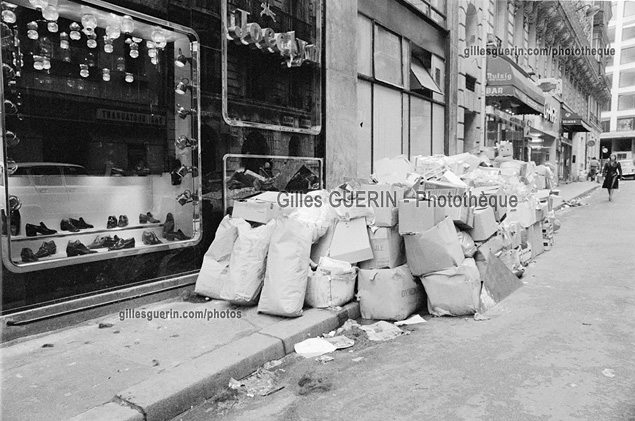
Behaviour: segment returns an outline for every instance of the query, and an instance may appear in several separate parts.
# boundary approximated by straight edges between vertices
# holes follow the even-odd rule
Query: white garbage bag
[[[253,228],[248,224],[238,226],[238,237],[233,248],[229,265],[229,281],[225,282],[220,294],[221,299],[240,305],[256,305],[259,296],[263,285],[267,254],[271,237],[276,227],[276,220],[272,220],[265,225]]]
[[[216,299],[220,299],[220,293],[224,283],[228,280],[229,272],[230,257],[236,240],[238,236],[238,226],[250,226],[244,219],[234,218],[227,214],[222,220],[217,230],[213,241],[204,256],[202,265],[195,286],[195,293]]]
[[[301,316],[304,303],[310,266],[310,252],[313,232],[311,228],[295,218],[288,217],[282,217],[277,220],[277,226],[272,236],[269,248],[264,285],[258,307],[259,312],[288,317],[296,317]]]

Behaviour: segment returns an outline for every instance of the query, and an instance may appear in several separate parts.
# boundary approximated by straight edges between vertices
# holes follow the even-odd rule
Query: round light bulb
[[[59,18],[59,14],[56,8],[50,5],[48,5],[42,10],[42,14],[43,18],[49,21],[55,21]]]
[[[157,50],[153,48],[148,50],[148,56],[151,58],[156,58],[157,54]]]
[[[16,22],[16,14],[11,10],[3,10],[2,13],[2,19],[5,23],[12,24]]]
[[[122,31],[127,34],[132,33],[134,30],[134,21],[132,17],[128,15],[124,15],[121,19],[121,31]]]
[[[90,32],[93,32],[94,30],[97,26],[97,20],[94,15],[90,14],[84,14],[83,16],[82,14],[81,22],[84,28]]]
[[[35,40],[39,38],[39,35],[37,31],[38,29],[38,25],[36,22],[32,21],[27,24],[27,35],[29,39],[31,39]]]
[[[125,58],[123,57],[117,57],[117,60],[116,67],[118,71],[125,71]]]
[[[164,31],[160,29],[156,29],[152,32],[151,36],[152,40],[157,48],[160,49],[164,48],[167,44],[167,39],[166,35]]]
[[[49,32],[53,33],[57,33],[59,28],[57,22],[48,22],[47,24],[47,28]]]
[[[118,23],[110,23],[112,24],[108,24],[105,31],[106,31],[106,36],[111,39],[117,39],[120,37],[121,33],[121,29]]]
[[[110,73],[110,69],[104,67],[102,77],[103,81],[110,81],[111,77]]]
[[[134,81],[134,77],[132,73],[128,73],[128,71],[125,76],[125,81],[129,83],[132,83]]]
[[[81,33],[79,32],[81,28],[78,23],[74,22],[72,23],[71,23],[69,27],[70,31],[70,38],[73,40],[80,40],[81,38]]]
[[[33,57],[34,63],[33,61],[33,66],[35,70],[43,70],[44,66],[43,65],[42,57],[37,55],[34,55]]]
[[[158,61],[158,59],[155,55],[155,57],[151,57],[151,62],[153,65],[157,65]]]
[[[112,53],[114,51],[113,44],[113,40],[108,37],[109,36],[104,36],[104,52],[108,53]]]
[[[63,49],[69,49],[69,37],[67,33],[66,32],[62,32],[61,34],[60,32],[60,48]]]
[[[138,44],[134,43],[133,42],[130,46],[130,51],[129,53],[130,57],[134,58],[138,58],[139,57]]]
[[[82,64],[80,66],[80,76],[86,78],[90,75],[89,74],[88,65]]]
[[[93,32],[87,36],[87,46],[90,48],[95,48],[97,47],[96,34]]]
[[[49,58],[45,57],[44,57],[42,61],[42,65],[44,70],[49,70],[51,67],[51,63]]]
[[[29,3],[37,10],[41,10],[47,6],[48,5],[48,1],[46,0],[29,0]]]

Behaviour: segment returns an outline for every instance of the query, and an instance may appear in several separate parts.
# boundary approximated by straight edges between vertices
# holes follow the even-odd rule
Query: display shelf
[[[96,234],[115,233],[128,230],[150,229],[163,227],[164,223],[148,223],[146,224],[142,224],[130,225],[123,227],[109,228],[111,229],[103,228],[98,228],[82,229],[77,232],[64,231],[58,230],[56,234],[47,235],[25,236],[27,235],[12,236],[10,240],[18,242],[30,241],[40,239],[44,240],[89,234]]]

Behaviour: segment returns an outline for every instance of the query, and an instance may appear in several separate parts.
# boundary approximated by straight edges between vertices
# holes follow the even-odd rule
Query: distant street
[[[354,348],[329,354],[334,360],[324,364],[292,354],[270,371],[277,376],[274,386],[284,388],[265,397],[227,394],[193,409],[175,420],[196,421],[216,419],[239,420],[575,420],[635,420],[635,181],[625,181],[614,202],[608,202],[606,190],[598,190],[584,201],[590,205],[566,209],[557,214],[563,226],[556,235],[553,249],[540,256],[529,267],[523,278],[526,285],[489,312],[490,320],[475,321],[471,318],[435,318],[411,328],[411,334],[383,343],[369,343],[364,337]],[[260,385],[265,384],[269,373],[264,374]]]

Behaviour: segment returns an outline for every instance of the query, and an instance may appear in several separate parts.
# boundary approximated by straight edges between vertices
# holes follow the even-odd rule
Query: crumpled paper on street
[[[391,340],[398,336],[402,335],[405,332],[403,331],[393,324],[385,321],[380,321],[371,325],[361,326],[361,329],[366,332],[369,340],[376,341],[384,341]]]
[[[296,353],[306,358],[310,358],[317,357],[321,355],[335,351],[337,347],[323,338],[310,338],[294,345],[294,349]]]

